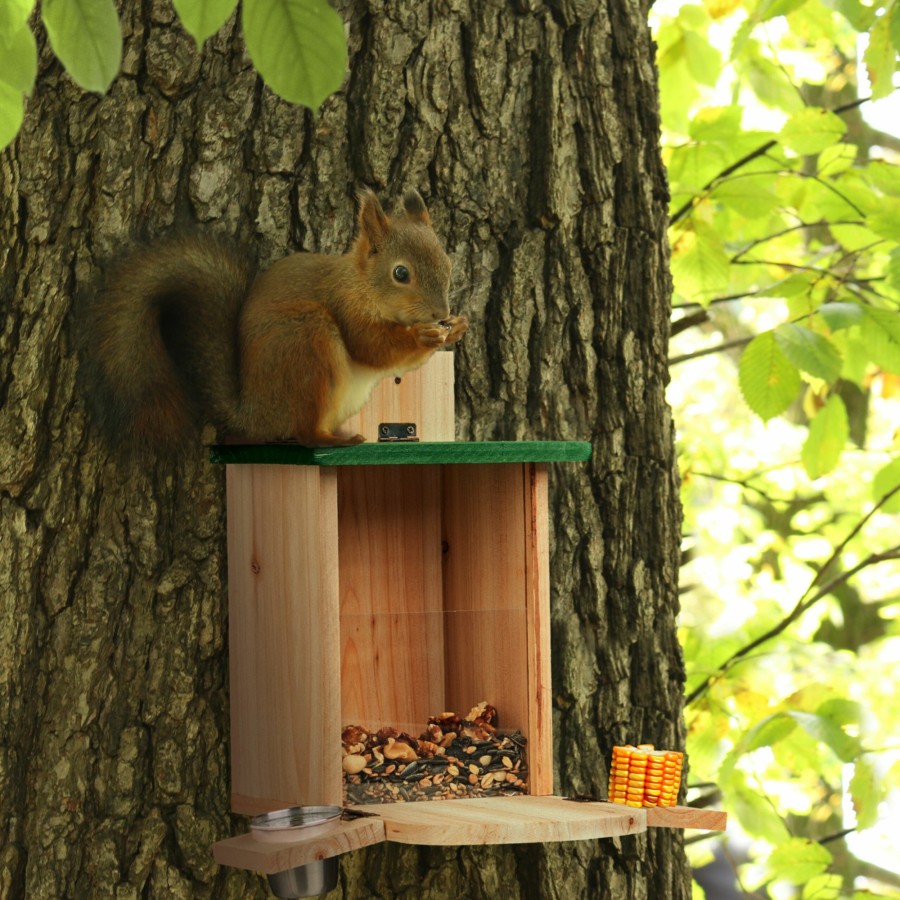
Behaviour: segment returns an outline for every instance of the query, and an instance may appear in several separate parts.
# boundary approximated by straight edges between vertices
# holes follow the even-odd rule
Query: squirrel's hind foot
[[[331,447],[352,446],[365,442],[365,437],[360,434],[349,436],[336,435],[332,432],[317,432],[310,437],[302,436],[297,436],[297,442],[305,446],[320,448],[325,447]]]

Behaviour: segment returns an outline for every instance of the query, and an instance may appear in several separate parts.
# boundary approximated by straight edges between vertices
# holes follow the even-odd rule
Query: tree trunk
[[[480,0],[343,0],[352,57],[349,80],[315,117],[265,90],[244,53],[234,19],[198,53],[166,2],[120,2],[125,40],[124,70],[105,98],[79,92],[42,45],[40,76],[16,145],[0,156],[2,262],[0,352],[0,591],[0,717],[0,898],[264,897],[260,877],[215,866],[209,845],[245,825],[228,814],[228,705],[223,472],[198,448],[186,462],[120,458],[102,443],[87,414],[76,353],[79,322],[102,265],[134,236],[199,225],[239,236],[267,263],[294,248],[343,251],[352,236],[355,188],[365,183],[393,198],[407,185],[421,190],[455,263],[456,307],[474,323],[456,355],[459,438],[591,439],[593,461],[551,471],[554,698],[558,792],[603,796],[611,745],[628,741],[682,746],[682,662],[675,632],[680,521],[671,422],[664,398],[669,301],[665,231],[667,189],[658,150],[657,86],[644,0],[519,0],[505,4]],[[691,885],[679,834],[665,829],[626,839],[522,847],[373,849],[343,857],[340,897],[687,899]]]

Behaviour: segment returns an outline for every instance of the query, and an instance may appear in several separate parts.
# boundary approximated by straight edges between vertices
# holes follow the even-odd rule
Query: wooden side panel
[[[347,467],[338,470],[339,490],[342,723],[375,728],[390,725],[417,735],[423,730],[428,717],[443,709],[444,661],[442,649],[444,638],[441,589],[440,468],[435,466],[383,467]]]
[[[362,433],[368,442],[378,440],[378,425],[384,422],[411,422],[417,425],[418,438],[422,441],[453,441],[455,437],[454,382],[454,352],[441,351],[434,354],[422,368],[403,374],[398,385],[394,378],[386,378],[374,388],[369,400],[360,413],[350,418],[339,430],[344,434]]]
[[[232,809],[247,814],[294,805],[341,804],[339,693],[339,644],[337,550],[337,485],[334,471],[311,467],[227,466],[230,677],[232,768]]]
[[[527,682],[527,694],[529,750],[529,790],[531,794],[548,795],[553,793],[552,701],[550,633],[549,527],[547,465],[531,464],[523,467],[526,517],[525,545],[526,549],[526,626],[528,667]]]

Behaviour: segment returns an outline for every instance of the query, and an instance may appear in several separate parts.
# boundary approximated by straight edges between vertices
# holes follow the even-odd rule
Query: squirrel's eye
[[[398,283],[405,284],[410,281],[410,271],[406,266],[398,265],[393,269],[393,277]]]

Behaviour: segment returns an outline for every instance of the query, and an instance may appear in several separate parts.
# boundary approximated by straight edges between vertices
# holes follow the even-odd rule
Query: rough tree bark
[[[605,796],[606,759],[613,743],[639,739],[670,747],[682,745],[682,669],[675,631],[679,512],[670,417],[664,399],[669,291],[665,242],[666,184],[658,151],[657,90],[645,0],[345,0],[337,4],[349,27],[350,78],[316,118],[265,90],[246,58],[233,20],[199,52],[174,20],[170,2],[120,2],[126,47],[123,72],[105,98],[75,89],[43,45],[39,80],[17,143],[0,156],[0,398],[0,593],[0,897],[263,897],[266,885],[255,875],[217,869],[208,847],[244,823],[229,818],[225,554],[223,475],[199,450],[183,463],[119,459],[100,442],[87,417],[76,352],[79,315],[102,266],[132,235],[197,224],[235,235],[252,245],[264,263],[294,248],[343,251],[353,233],[353,188],[366,183],[390,197],[413,185],[425,195],[455,263],[456,304],[474,322],[457,355],[460,438],[591,438],[593,462],[552,472],[554,690],[558,791]],[[347,898],[687,898],[690,884],[679,833],[662,830],[634,838],[519,848],[379,848],[345,857],[339,894]]]

